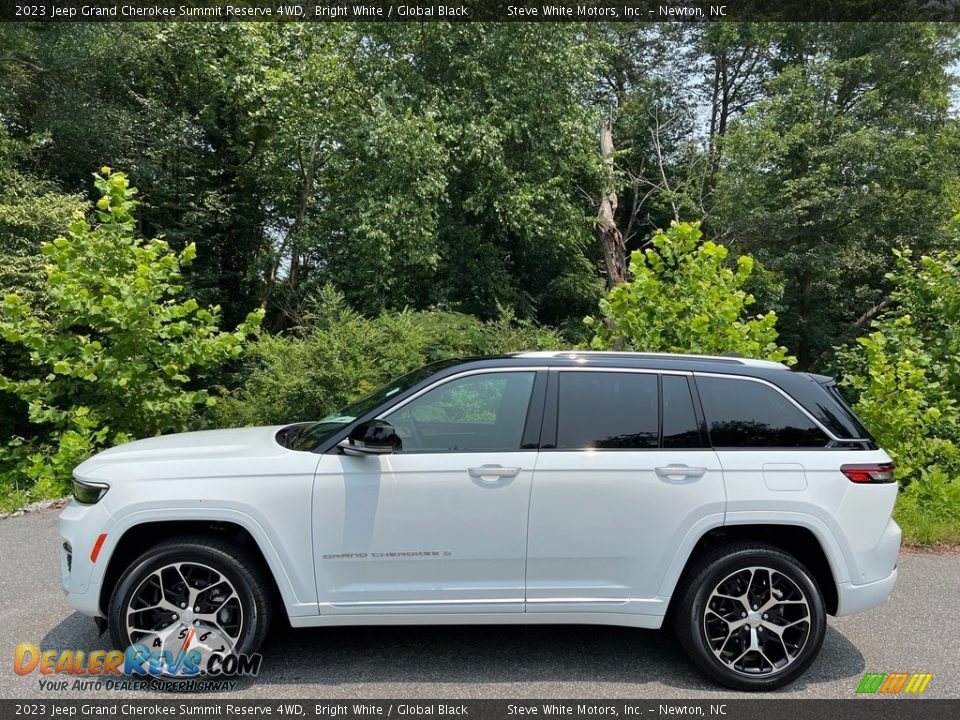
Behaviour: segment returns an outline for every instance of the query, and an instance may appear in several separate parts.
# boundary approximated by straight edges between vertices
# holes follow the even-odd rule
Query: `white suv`
[[[824,637],[826,614],[845,615],[883,604],[894,586],[901,530],[890,518],[897,493],[891,461],[849,409],[830,378],[791,370],[776,363],[730,357],[581,352],[537,352],[440,362],[413,372],[317,423],[199,432],[140,440],[102,452],[75,470],[75,498],[60,515],[63,580],[72,607],[110,627],[114,643],[174,652],[186,646],[212,654],[253,652],[261,644],[278,603],[293,627],[382,624],[587,623],[657,628],[669,620],[692,661],[714,680],[737,689],[772,689],[795,679],[815,659]]]

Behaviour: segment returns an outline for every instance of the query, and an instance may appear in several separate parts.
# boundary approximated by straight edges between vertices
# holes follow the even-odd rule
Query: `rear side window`
[[[658,383],[656,374],[575,371],[559,372],[559,406],[557,430],[557,449],[631,449],[654,448],[658,447]]]
[[[824,447],[830,440],[813,421],[778,391],[762,383],[737,379],[697,376],[696,383],[708,424],[711,443],[715,447],[763,447],[776,448],[799,447]]]

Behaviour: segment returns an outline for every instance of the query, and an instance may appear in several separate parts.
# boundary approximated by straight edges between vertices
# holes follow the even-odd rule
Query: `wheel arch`
[[[808,569],[822,592],[828,614],[834,615],[838,608],[838,581],[827,552],[817,534],[806,526],[790,524],[751,524],[728,525],[712,528],[702,534],[687,557],[676,583],[669,593],[671,598],[666,614],[672,610],[677,593],[676,589],[681,586],[690,568],[709,551],[728,543],[749,541],[760,542],[777,547],[795,557]]]
[[[105,617],[112,593],[123,573],[134,560],[163,539],[184,535],[203,535],[226,540],[248,551],[259,563],[275,601],[286,608],[290,608],[293,589],[270,545],[266,543],[267,553],[253,532],[242,523],[232,520],[191,518],[182,520],[166,519],[153,520],[147,519],[129,524],[112,544],[99,585],[98,607]]]

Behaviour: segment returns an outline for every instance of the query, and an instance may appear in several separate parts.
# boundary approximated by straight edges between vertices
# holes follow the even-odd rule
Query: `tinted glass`
[[[595,448],[600,449],[623,449],[656,448],[658,444],[658,399],[657,376],[652,374],[577,371],[559,373],[559,401],[557,435],[557,447],[569,449]]]
[[[380,388],[368,395],[312,424],[305,425],[284,437],[287,446],[295,450],[312,450],[335,433],[341,430],[361,415],[372,410],[392,397],[409,389],[437,372],[460,361],[457,360],[444,360],[435,362],[407,374]]]
[[[851,425],[854,431],[852,432],[846,427],[841,426],[839,432],[834,429],[834,434],[840,437],[872,438],[871,435],[853,411],[851,405],[836,384],[831,384],[825,388],[830,396],[834,399],[838,408],[846,417],[848,425]]]
[[[509,372],[471,375],[445,383],[414,400],[384,418],[394,426],[402,440],[402,452],[459,451],[506,451],[519,450],[535,375],[535,372]]]
[[[703,447],[687,378],[673,375],[663,375],[662,380],[663,405],[662,438],[662,447],[667,448],[696,448]]]
[[[764,384],[752,381],[698,376],[696,382],[708,424],[711,443],[716,447],[821,447],[827,444],[828,438],[808,417],[778,391]]]

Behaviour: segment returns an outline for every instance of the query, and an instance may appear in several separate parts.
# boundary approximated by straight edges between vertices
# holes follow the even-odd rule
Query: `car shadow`
[[[270,685],[316,685],[338,690],[345,697],[371,696],[379,686],[393,686],[382,692],[394,696],[406,686],[470,686],[478,688],[468,696],[481,697],[497,694],[480,686],[508,684],[522,696],[524,684],[575,682],[579,684],[622,684],[624,697],[632,695],[630,687],[656,682],[677,689],[731,694],[703,677],[684,656],[670,632],[615,627],[578,625],[402,626],[339,627],[300,629],[277,622],[261,649],[263,664],[258,678],[240,680],[233,693],[257,684],[259,697],[271,697]],[[820,656],[801,678],[781,691],[788,694],[803,693],[823,683],[862,676],[866,665],[860,651],[841,633],[829,624]],[[77,649],[87,651],[112,647],[107,633],[100,637],[92,620],[73,613],[43,636],[41,649]],[[431,696],[443,696],[447,692],[437,688]],[[464,696],[459,687],[453,695]]]

